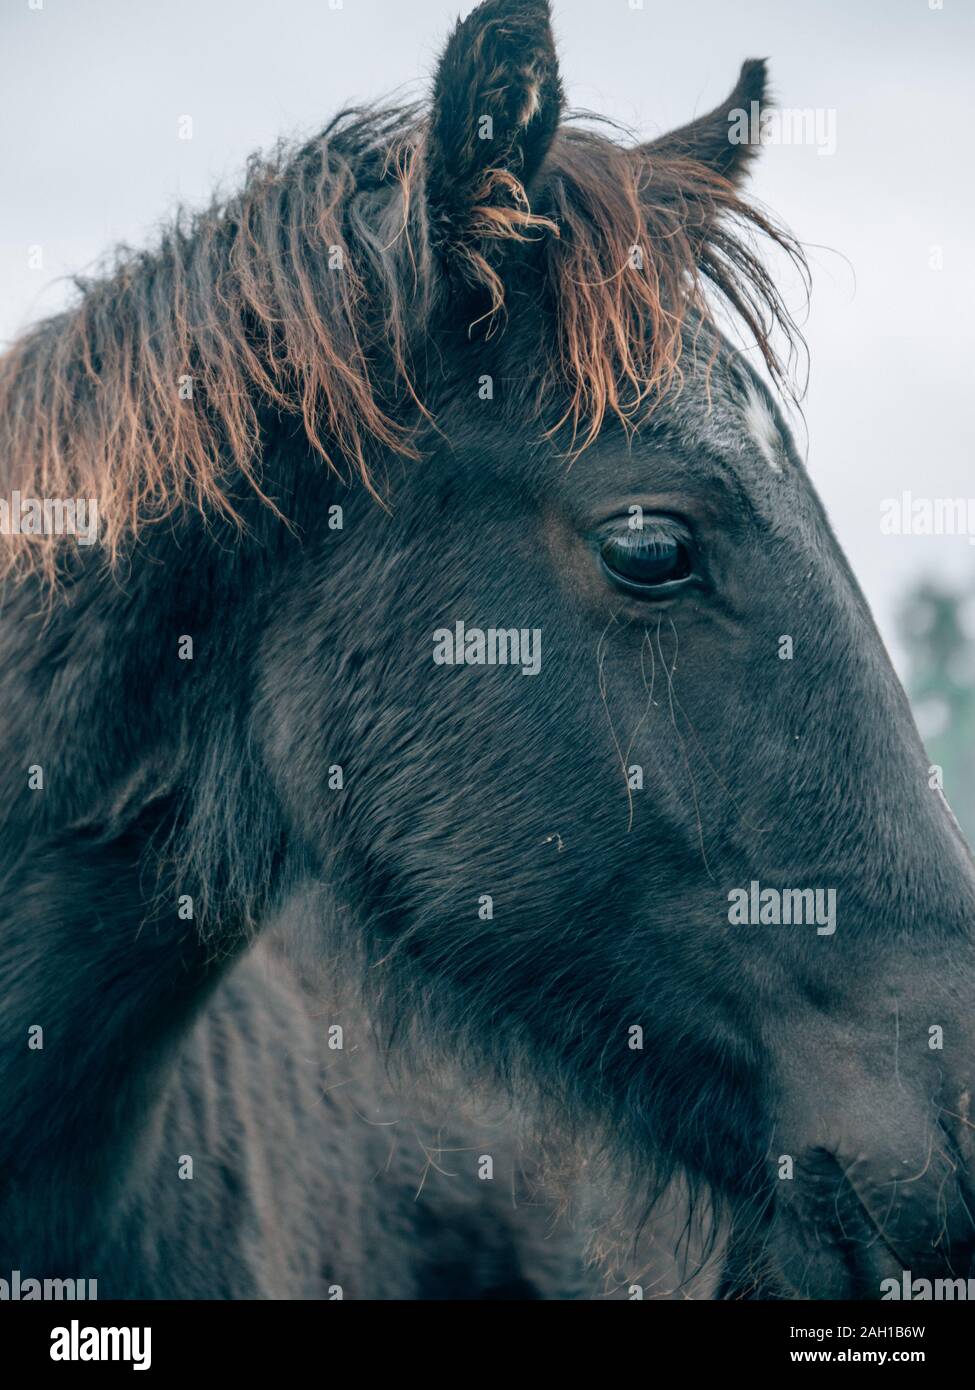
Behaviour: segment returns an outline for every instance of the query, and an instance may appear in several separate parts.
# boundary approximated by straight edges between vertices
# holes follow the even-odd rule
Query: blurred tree
[[[931,763],[942,767],[944,792],[969,842],[975,845],[975,585],[953,589],[941,581],[927,579],[914,586],[902,603],[898,627],[908,652],[907,689]]]

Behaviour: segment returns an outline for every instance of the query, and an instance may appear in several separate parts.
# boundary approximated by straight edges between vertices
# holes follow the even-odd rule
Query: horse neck
[[[8,812],[0,831],[0,890],[6,908],[0,932],[0,996],[4,1002],[7,1037],[0,1053],[0,1267],[25,1267],[28,1251],[40,1271],[77,1259],[111,1231],[113,1212],[122,1210],[185,1035],[244,941],[230,926],[231,895],[205,925],[201,920],[199,863],[187,865],[181,851],[195,843],[216,880],[240,889],[241,870],[218,857],[223,827],[243,823],[235,804],[244,777],[239,716],[229,710],[231,677],[216,665],[207,614],[186,615],[185,602],[160,584],[161,567],[145,567],[146,579],[135,576],[126,591],[109,583],[61,608],[44,627],[11,610],[0,644],[0,705],[6,712],[0,745],[0,802]],[[178,635],[190,630],[211,660],[183,665],[175,658]],[[226,796],[200,791],[201,767],[226,783]],[[25,764],[43,766],[44,786],[29,791]],[[198,899],[193,917],[180,914],[184,894]],[[204,824],[191,818],[205,802]],[[266,867],[255,850],[258,874]]]
[[[156,1106],[161,1105],[178,1046],[220,974],[189,923],[180,922],[174,913],[147,913],[136,843],[126,839],[99,846],[79,838],[32,848],[12,874],[3,897],[12,907],[3,933],[0,990],[12,1029],[0,1063],[0,1246],[7,1246],[17,1265],[50,1271],[84,1255],[111,1229],[113,1207],[121,1210],[134,1173],[136,1156]]]

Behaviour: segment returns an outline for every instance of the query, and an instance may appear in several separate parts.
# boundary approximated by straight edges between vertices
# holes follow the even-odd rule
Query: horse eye
[[[603,566],[614,583],[630,592],[641,593],[649,597],[671,593],[693,577],[693,565],[688,542],[676,527],[656,527],[645,524],[641,529],[625,529],[614,533],[603,542],[600,553]]]

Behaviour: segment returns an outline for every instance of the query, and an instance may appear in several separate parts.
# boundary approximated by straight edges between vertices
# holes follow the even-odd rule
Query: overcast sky
[[[756,169],[752,189],[807,243],[815,277],[807,329],[812,378],[805,406],[809,466],[889,641],[899,594],[917,572],[975,575],[975,548],[964,538],[888,537],[880,532],[881,501],[906,489],[930,498],[975,495],[972,476],[973,130],[975,3],[930,0],[680,0],[555,0],[556,31],[569,101],[655,134],[709,108],[726,95],[745,56],[767,56],[780,106],[816,109],[835,122],[835,153],[820,154],[815,145],[768,145]],[[84,269],[116,241],[144,244],[178,201],[200,204],[217,184],[232,189],[248,153],[283,135],[311,134],[338,106],[388,93],[422,94],[451,23],[474,6],[443,0],[175,0],[0,0],[0,338],[8,340],[33,319],[60,307],[69,292],[59,277]],[[193,139],[178,139],[180,117],[192,116]],[[29,247],[42,247],[43,267],[29,269]]]

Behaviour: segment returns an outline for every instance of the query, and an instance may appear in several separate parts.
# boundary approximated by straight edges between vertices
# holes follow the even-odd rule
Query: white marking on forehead
[[[745,425],[750,436],[757,446],[762,456],[774,472],[782,474],[783,441],[774,419],[765,401],[755,388],[749,383],[747,402],[744,413]]]

